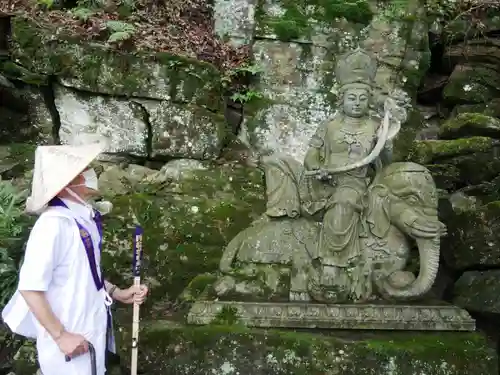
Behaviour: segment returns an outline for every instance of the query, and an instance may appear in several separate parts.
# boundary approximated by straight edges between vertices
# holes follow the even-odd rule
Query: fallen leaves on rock
[[[75,1],[64,0],[63,7],[47,9],[35,0],[0,0],[0,12],[25,15],[43,26],[55,27],[58,33],[68,34],[84,40],[93,40],[105,42],[109,33],[107,26],[108,21],[119,21],[130,25],[134,31],[127,40],[109,44],[111,48],[145,51],[162,51],[194,58],[212,63],[222,70],[229,70],[247,62],[249,57],[249,47],[236,48],[214,35],[213,9],[207,0],[137,0],[128,8],[123,4],[132,2],[119,0],[79,0],[71,7],[66,5]],[[94,5],[99,1],[99,7]]]

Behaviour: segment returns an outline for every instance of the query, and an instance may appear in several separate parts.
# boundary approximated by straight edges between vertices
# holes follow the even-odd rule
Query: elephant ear
[[[386,236],[389,230],[390,226],[389,206],[390,202],[388,189],[384,185],[378,184],[370,187],[368,194],[368,208],[366,216],[366,220],[373,235],[377,237],[382,238]]]

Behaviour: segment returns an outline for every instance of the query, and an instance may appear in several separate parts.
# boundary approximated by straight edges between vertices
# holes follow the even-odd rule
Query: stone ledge
[[[413,374],[440,375],[498,375],[498,361],[496,353],[483,336],[474,332],[426,332],[382,331],[370,332],[356,331],[332,332],[285,329],[280,330],[251,328],[233,325],[186,326],[166,321],[143,322],[141,326],[139,358],[140,370],[145,374],[234,375],[269,375],[317,375],[321,374],[336,375],[409,375]],[[123,343],[122,358],[130,358],[130,328],[119,335],[119,342]]]
[[[431,331],[475,331],[475,322],[465,310],[449,305],[393,305],[385,304],[347,305],[334,305],[291,303],[267,303],[216,301],[197,301],[193,305],[188,315],[187,320],[189,324],[200,325],[210,324],[217,321],[220,317],[232,314],[234,319],[245,326],[254,327],[310,328],[333,329],[378,330],[408,330]]]

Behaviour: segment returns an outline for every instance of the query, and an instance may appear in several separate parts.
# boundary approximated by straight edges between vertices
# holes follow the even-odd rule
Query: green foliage
[[[90,9],[81,7],[80,7],[73,9],[71,12],[73,15],[75,17],[81,21],[84,22],[86,22],[96,13]]]
[[[115,21],[111,20],[106,22],[106,28],[110,30],[111,34],[108,39],[108,43],[113,43],[120,42],[128,40],[132,38],[136,30],[134,26],[130,24],[120,21]]]
[[[22,259],[24,247],[24,243],[27,237],[28,231],[31,221],[29,217],[23,213],[21,206],[24,200],[24,193],[18,193],[9,181],[0,181],[0,307],[3,307],[15,290],[17,283],[17,278],[19,266]]]
[[[374,15],[368,1],[360,0],[279,0],[280,5],[283,9],[284,13],[278,16],[264,15],[259,15],[261,27],[268,28],[275,33],[280,40],[285,41],[295,40],[309,37],[313,32],[313,28],[316,23],[327,26],[333,26],[338,19],[345,19],[350,22],[364,25],[368,25]]]
[[[77,3],[77,7],[79,8],[94,9],[101,8],[106,4],[105,0],[78,0]]]
[[[51,9],[54,4],[54,0],[37,0],[37,4],[43,6],[41,7],[45,7],[47,9]]]
[[[252,100],[257,99],[261,99],[263,98],[263,94],[257,91],[251,90],[249,90],[242,93],[235,93],[231,96],[231,100],[235,102],[246,103]]]
[[[222,78],[222,83],[225,89],[233,92],[230,99],[236,102],[245,103],[255,99],[259,99],[263,98],[262,93],[249,88],[249,84],[262,70],[261,66],[254,64],[247,64],[228,70]]]

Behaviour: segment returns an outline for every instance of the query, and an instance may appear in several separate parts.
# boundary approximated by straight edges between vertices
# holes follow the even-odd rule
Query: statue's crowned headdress
[[[359,48],[340,57],[337,62],[336,69],[336,77],[340,87],[351,86],[365,85],[369,87],[373,86],[377,68],[377,60],[364,51]]]

